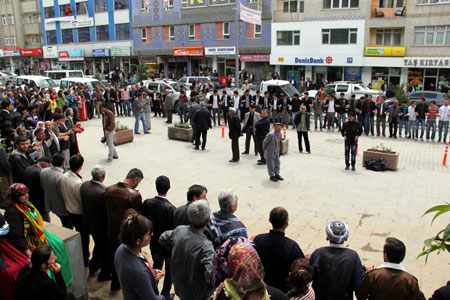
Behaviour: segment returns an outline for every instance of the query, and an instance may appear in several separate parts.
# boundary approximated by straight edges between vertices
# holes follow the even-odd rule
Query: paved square
[[[266,166],[257,166],[252,144],[249,155],[241,155],[241,161],[237,164],[228,163],[231,156],[231,145],[226,127],[225,138],[221,139],[221,127],[215,127],[209,131],[206,151],[193,151],[191,143],[169,140],[167,136],[167,127],[162,118],[152,118],[151,135],[135,135],[134,142],[116,147],[121,158],[107,164],[107,147],[99,142],[102,132],[100,119],[84,122],[85,132],[78,136],[81,151],[86,161],[82,172],[83,180],[90,180],[90,168],[97,163],[106,165],[107,171],[105,184],[109,185],[122,180],[130,168],[139,167],[146,176],[138,188],[145,200],[156,195],[154,180],[159,174],[170,177],[172,187],[167,197],[176,207],[186,203],[186,193],[189,186],[195,183],[205,185],[208,189],[208,197],[213,211],[219,210],[217,195],[222,188],[233,188],[239,196],[237,215],[247,227],[250,236],[268,231],[270,227],[268,220],[269,210],[276,206],[283,206],[289,211],[290,217],[287,235],[297,241],[304,252],[309,253],[319,247],[327,245],[324,228],[328,222],[335,219],[344,221],[350,227],[350,236],[346,245],[357,251],[365,265],[380,265],[382,261],[382,247],[386,236],[395,236],[406,243],[407,254],[404,264],[407,270],[419,279],[420,287],[428,298],[435,289],[445,284],[448,279],[449,254],[431,255],[426,266],[424,259],[416,259],[425,239],[431,237],[447,224],[448,216],[444,216],[430,227],[431,216],[421,217],[429,207],[448,201],[449,168],[441,166],[445,145],[412,141],[404,139],[394,140],[386,138],[361,137],[356,172],[344,170],[344,150],[343,139],[339,132],[309,132],[312,155],[298,153],[296,132],[290,128],[287,133],[290,143],[289,153],[281,158],[281,174],[286,180],[276,183],[269,181]],[[362,150],[382,143],[400,152],[399,170],[379,173],[365,170],[361,165]],[[109,284],[98,284],[95,278],[89,278],[90,293],[110,299]],[[134,128],[134,118],[118,118],[121,123]],[[244,151],[244,138],[240,138],[240,152]],[[118,293],[113,299],[122,299]]]

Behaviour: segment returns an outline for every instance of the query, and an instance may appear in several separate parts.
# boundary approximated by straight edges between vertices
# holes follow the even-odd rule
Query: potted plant
[[[116,124],[115,131],[115,136],[114,143],[115,145],[119,145],[127,143],[132,142],[134,138],[133,130],[128,128],[128,126],[124,125],[120,125],[118,121]]]
[[[168,127],[168,135],[169,139],[179,140],[184,141],[191,141],[193,133],[191,126],[187,123],[177,122],[175,122],[173,127]]]
[[[388,169],[392,170],[396,170],[398,166],[398,162],[399,154],[398,152],[393,152],[391,148],[383,146],[385,144],[381,144],[364,151],[363,152],[363,156],[362,163],[364,167],[366,161],[372,159],[383,159],[388,165]]]

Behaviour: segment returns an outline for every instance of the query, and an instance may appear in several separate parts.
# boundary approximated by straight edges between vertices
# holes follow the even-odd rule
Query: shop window
[[[56,30],[49,30],[51,31],[46,31],[46,34],[47,44],[53,45],[51,44],[57,44],[57,41]]]
[[[108,10],[108,0],[96,0],[95,3],[95,12],[107,12]]]
[[[418,4],[449,4],[450,2],[449,0],[418,0]]]
[[[415,27],[415,45],[450,45],[450,25],[448,26],[421,26]]]
[[[283,3],[283,12],[298,12],[303,13],[304,11],[304,0],[284,0]]]
[[[81,15],[88,14],[88,2],[86,1],[82,2],[80,2],[76,3],[76,9],[77,15]]]
[[[163,0],[163,9],[164,11],[168,11],[173,10],[174,2],[174,0]]]
[[[83,43],[90,42],[90,32],[89,28],[85,27],[86,28],[79,28],[78,31],[78,42]]]
[[[48,7],[44,8],[44,13],[45,19],[54,18],[55,16],[55,11],[54,7]]]
[[[404,0],[379,0],[379,8],[403,8],[404,6]]]
[[[376,45],[379,46],[401,46],[402,42],[402,29],[377,29],[376,32]]]
[[[128,9],[129,6],[128,1],[129,0],[114,0],[114,8],[115,10]]]
[[[96,26],[96,35],[97,41],[108,41],[109,39],[109,26],[107,25],[99,25],[101,26]]]
[[[300,45],[300,31],[277,31],[277,45],[280,46],[287,46]]]
[[[61,31],[62,39],[62,43],[65,44],[73,43],[73,30],[71,29],[62,29]]]
[[[356,44],[357,40],[357,31],[356,27],[351,29],[322,29],[322,44]]]
[[[323,0],[323,8],[325,9],[329,9],[354,8],[358,8],[359,6],[359,0]]]
[[[129,27],[129,23],[125,23],[123,24],[116,24],[115,26],[116,36],[116,40],[127,40],[130,38]]]

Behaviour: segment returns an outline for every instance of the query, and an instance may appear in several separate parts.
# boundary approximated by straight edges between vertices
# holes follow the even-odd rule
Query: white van
[[[59,87],[51,78],[43,76],[41,76],[23,75],[25,76],[18,76],[16,79],[16,86],[20,86],[24,84],[26,79],[31,88],[33,88],[37,86],[41,89],[43,88],[47,88],[51,85],[55,91],[55,92],[59,92]]]
[[[60,80],[63,78],[68,78],[75,77],[80,78],[84,77],[84,72],[80,70],[53,70],[51,71],[45,71],[44,74],[58,84],[60,84]]]
[[[91,91],[95,90],[96,86],[99,84],[102,91],[104,91],[105,87],[103,83],[98,80],[94,78],[86,78],[73,77],[69,78],[63,78],[60,80],[60,84],[67,88],[71,87],[74,82],[76,85],[80,85],[80,84],[89,86]]]
[[[285,94],[286,95],[290,98],[291,98],[296,94],[300,95],[300,94],[296,88],[288,81],[280,80],[270,80],[266,81],[262,81],[260,85],[260,89],[262,96],[267,90],[271,96],[274,92],[275,93],[281,98],[280,96]]]

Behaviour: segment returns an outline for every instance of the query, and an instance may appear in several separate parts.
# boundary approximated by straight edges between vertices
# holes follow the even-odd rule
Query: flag
[[[67,16],[68,16],[72,14],[72,10],[70,4],[69,4],[64,12],[64,15]]]
[[[252,9],[245,6],[241,3],[240,4],[240,19],[248,23],[254,24],[257,25],[261,25],[261,12],[257,10]]]

